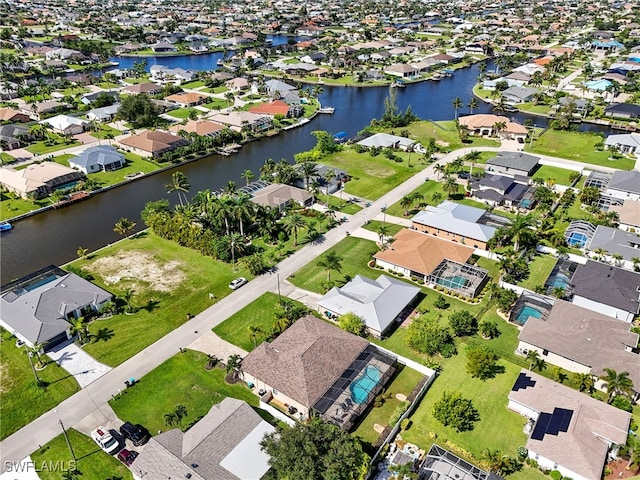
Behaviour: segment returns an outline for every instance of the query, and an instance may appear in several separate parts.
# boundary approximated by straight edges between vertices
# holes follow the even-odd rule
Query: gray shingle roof
[[[104,167],[106,165],[119,162],[124,163],[124,155],[116,150],[116,148],[111,146],[102,145],[89,148],[81,153],[76,157],[70,159],[69,162],[70,166],[76,165],[81,166],[86,168],[91,165],[97,164]]]
[[[640,172],[636,171],[624,171],[616,170],[613,175],[607,186],[607,189],[613,189],[625,192],[640,194]],[[640,136],[638,136],[638,141],[640,145]]]
[[[637,314],[640,309],[640,305],[638,288],[640,288],[640,273],[633,272],[595,261],[589,261],[584,265],[578,266],[571,280],[573,294],[607,305]]]
[[[271,343],[264,342],[245,357],[242,363],[242,370],[303,405],[310,408],[335,382],[369,344],[365,339],[354,335],[315,317],[307,315],[296,322]]]
[[[487,161],[487,165],[493,165],[501,167],[506,167],[524,171],[530,172],[538,165],[539,157],[519,152],[498,152],[496,157],[491,158]]]
[[[424,211],[420,212],[413,217],[412,221],[416,223],[447,231],[469,238],[483,241],[485,242],[492,238],[495,233],[496,229],[490,226],[476,223],[482,216],[486,210],[445,201],[436,207],[428,206]]]
[[[637,245],[640,245],[640,235],[610,227],[599,225],[587,247],[591,252],[601,248],[607,251],[610,256],[617,253],[622,255],[625,260],[631,261],[634,257],[638,257],[640,252]]]

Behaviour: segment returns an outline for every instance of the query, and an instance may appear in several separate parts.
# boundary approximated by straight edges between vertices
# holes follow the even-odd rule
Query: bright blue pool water
[[[453,288],[459,288],[467,286],[469,280],[463,276],[459,275],[454,275],[456,276],[438,278],[436,281],[437,284],[442,285],[446,287]]]
[[[588,238],[586,237],[588,236],[583,233],[577,232],[572,232],[567,239],[567,243],[572,247],[583,247],[586,243]]]
[[[553,280],[550,285],[554,288],[562,288],[566,290],[570,284],[569,280],[566,276],[562,274],[557,274]]]
[[[528,305],[525,305],[516,317],[515,322],[520,325],[524,325],[529,317],[533,317],[539,319],[542,317],[543,313],[542,311]]]
[[[350,386],[351,394],[351,398],[354,403],[360,404],[365,403],[369,394],[376,386],[379,382],[381,377],[380,371],[376,366],[368,365],[365,370],[364,373],[353,381]]]

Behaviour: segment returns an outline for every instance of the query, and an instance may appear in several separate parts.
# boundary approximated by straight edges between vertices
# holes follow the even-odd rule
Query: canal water
[[[176,201],[175,195],[168,195],[165,188],[174,170],[179,170],[186,175],[191,185],[190,196],[203,189],[220,189],[231,179],[242,186],[241,174],[246,169],[252,170],[257,177],[260,168],[266,159],[293,161],[294,154],[311,148],[316,144],[312,131],[323,130],[333,133],[344,131],[350,136],[354,136],[375,118],[380,118],[384,110],[384,101],[389,93],[388,88],[376,87],[325,87],[320,99],[323,105],[336,107],[334,115],[319,115],[306,125],[269,138],[247,144],[237,153],[227,157],[216,155],[151,176],[95,196],[72,206],[42,213],[16,223],[14,230],[1,235],[0,280],[2,284],[50,264],[60,265],[74,259],[79,246],[94,250],[120,239],[119,235],[113,231],[114,224],[123,216],[137,223],[136,230],[144,228],[139,214],[147,202],[163,198]],[[469,102],[479,71],[477,66],[455,71],[454,76],[437,81],[426,81],[397,90],[397,103],[400,111],[410,105],[418,117],[436,121],[454,118],[453,99],[460,96],[465,105]],[[490,106],[483,105],[473,113],[488,113]],[[536,126],[546,126],[546,119],[534,118]],[[516,114],[517,121],[524,122],[528,116]],[[172,58],[188,58],[196,60],[202,56]],[[459,114],[469,113],[465,106]]]

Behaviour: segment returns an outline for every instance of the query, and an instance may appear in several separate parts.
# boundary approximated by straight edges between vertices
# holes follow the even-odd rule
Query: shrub
[[[524,461],[528,456],[528,449],[524,446],[519,446],[517,450],[517,456],[519,461]]]
[[[403,414],[405,413],[408,408],[410,404],[408,401],[402,401],[396,408],[391,416],[389,420],[389,424],[391,427],[395,426],[398,421]]]
[[[456,336],[460,337],[474,335],[478,329],[477,319],[469,312],[464,310],[453,313],[449,317],[449,324]]]
[[[402,430],[405,431],[411,426],[411,420],[408,418],[406,418],[402,420],[400,424]]]
[[[441,326],[436,318],[418,317],[408,326],[405,342],[411,348],[425,354],[432,355],[440,353],[444,345],[453,343],[453,341],[449,328]]]
[[[439,309],[446,309],[449,305],[444,297],[440,295],[435,301],[434,304],[435,307]]]
[[[554,470],[550,472],[550,475],[553,480],[561,480],[563,476],[562,475],[558,470]]]
[[[483,380],[494,377],[497,369],[497,355],[487,348],[481,347],[474,347],[467,349],[467,358],[466,371],[474,378],[479,378]]]
[[[440,353],[444,358],[449,358],[457,354],[458,353],[455,344],[451,343],[447,343],[442,346]]]
[[[463,398],[461,392],[451,391],[445,391],[440,399],[433,405],[433,416],[441,423],[445,426],[450,426],[458,432],[468,431],[473,430],[475,422],[479,421],[480,417],[478,412],[474,407],[471,400]]]

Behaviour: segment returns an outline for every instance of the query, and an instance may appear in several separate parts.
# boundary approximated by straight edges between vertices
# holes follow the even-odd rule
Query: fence
[[[295,426],[296,422],[294,420],[270,405],[260,400],[259,405],[260,408],[266,411],[276,418],[286,423],[290,426]]]

